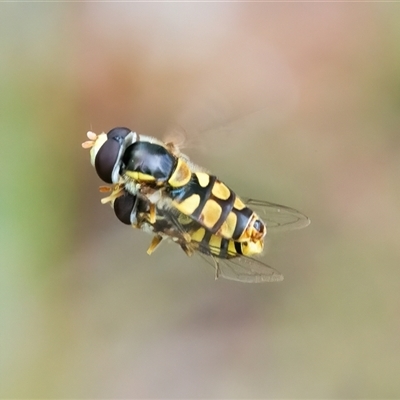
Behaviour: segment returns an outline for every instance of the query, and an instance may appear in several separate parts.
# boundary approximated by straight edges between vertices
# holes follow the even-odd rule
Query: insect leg
[[[152,254],[161,242],[163,239],[164,238],[160,235],[155,235],[157,236],[154,236],[149,247],[147,251],[147,254],[150,255]]]
[[[138,217],[138,213],[137,211],[139,199],[140,198],[136,197],[131,213],[131,223],[132,227],[140,229],[145,219],[144,217],[141,217],[139,221]]]
[[[149,221],[152,225],[153,224],[156,222],[156,205],[152,203],[150,203],[149,217]]]
[[[186,243],[190,243],[191,241],[191,236],[185,229],[179,221],[177,217],[171,213],[170,213],[167,215],[166,213],[165,217],[168,221],[169,220],[178,231],[182,237],[182,238]]]
[[[123,195],[124,193],[124,185],[120,184],[116,184],[112,189],[108,187],[104,186],[102,186],[98,189],[103,193],[112,190],[112,193],[108,196],[100,200],[103,205],[109,202],[112,202],[117,198]]]
[[[194,254],[194,250],[191,248],[186,244],[182,244],[180,245],[182,249],[186,254],[186,255],[190,257],[191,256]]]

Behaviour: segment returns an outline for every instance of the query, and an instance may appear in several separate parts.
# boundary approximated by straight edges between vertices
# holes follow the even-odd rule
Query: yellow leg
[[[181,244],[182,251],[183,250],[186,254],[188,256],[192,256],[194,254],[194,250],[190,248],[185,244]]]
[[[191,237],[189,233],[185,232],[184,234],[183,232],[183,239],[188,243],[192,242],[191,241]]]
[[[115,200],[117,198],[123,195],[124,190],[124,186],[119,184],[116,184],[112,189],[112,193],[108,196],[100,200],[103,205],[109,202],[113,203]],[[100,188],[100,192],[106,192],[106,188],[108,187],[102,186]]]
[[[155,235],[157,236],[154,236],[150,245],[147,251],[147,254],[150,255],[152,254],[161,242],[163,239],[163,237],[159,235]]]
[[[149,216],[149,220],[150,224],[154,224],[156,221],[156,208],[155,204],[150,204]]]

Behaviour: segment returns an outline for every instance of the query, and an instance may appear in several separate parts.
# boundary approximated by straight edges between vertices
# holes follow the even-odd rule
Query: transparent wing
[[[247,206],[259,215],[259,216],[266,224],[268,230],[279,232],[296,229],[304,228],[310,224],[310,220],[307,216],[292,208],[285,206],[264,201],[251,199],[242,199]]]
[[[237,281],[251,283],[280,281],[284,278],[278,271],[266,264],[255,258],[239,255],[236,253],[228,253],[226,257],[222,258],[216,256],[215,254],[219,254],[219,249],[212,246],[206,241],[198,242],[188,239],[189,234],[202,226],[189,217],[185,216],[173,209],[168,210],[163,210],[163,217],[170,224],[169,236],[173,231],[173,235],[184,250],[188,249],[190,253],[195,253],[201,256],[210,265],[214,268],[215,276]],[[245,203],[256,212],[267,224],[267,228],[276,231],[281,231],[293,229],[299,229],[307,226],[310,222],[306,216],[294,209],[284,206],[264,201],[249,199]]]
[[[175,240],[187,254],[197,254],[203,258],[207,263],[213,267],[216,278],[221,277],[227,279],[243,282],[251,283],[280,281],[284,278],[278,271],[257,259],[237,254],[237,253],[228,252],[224,258],[218,257],[214,254],[219,254],[220,249],[211,245],[205,241],[198,242],[190,238],[190,233],[201,227],[197,222],[193,221],[188,217],[184,216],[183,223],[179,222],[179,216],[170,210],[164,211],[163,217],[168,224],[169,229],[162,232]]]
[[[260,217],[265,223],[267,227],[267,232],[282,232],[290,230],[300,229],[306,227],[310,224],[310,219],[305,215],[295,209],[285,206],[265,201],[242,198],[242,201]],[[164,217],[181,233],[187,232],[195,226],[201,226],[193,220],[188,216],[185,216],[186,220],[183,225],[179,220],[183,215],[173,209],[172,209],[162,211]]]
[[[213,255],[219,250],[205,243],[192,243],[193,249],[199,255],[210,265],[214,268],[215,276],[217,278],[221,277],[226,279],[249,283],[275,282],[283,280],[283,275],[273,268],[256,259],[245,256],[239,256],[236,254],[229,254],[229,258],[220,258]]]

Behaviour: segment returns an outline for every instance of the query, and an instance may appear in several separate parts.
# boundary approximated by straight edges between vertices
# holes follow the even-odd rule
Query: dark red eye
[[[134,210],[136,201],[136,197],[126,192],[125,194],[115,199],[113,206],[115,214],[119,220],[125,224],[130,225],[132,224],[131,217],[132,211]]]
[[[107,133],[108,140],[109,139],[117,138],[118,140],[121,139],[125,139],[127,135],[128,136],[131,131],[130,129],[123,127],[116,127],[118,128],[114,128]]]
[[[107,133],[107,139],[98,151],[95,160],[95,168],[98,175],[102,180],[108,183],[118,183],[113,181],[116,180],[115,171],[119,172],[120,163],[123,151],[131,143],[127,143],[127,138],[131,131],[129,128],[114,128]]]

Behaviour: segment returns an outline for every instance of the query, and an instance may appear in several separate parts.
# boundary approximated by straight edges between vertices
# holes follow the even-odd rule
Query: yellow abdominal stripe
[[[214,235],[212,235],[209,242],[210,246],[210,250],[212,254],[219,255],[220,253],[222,238],[218,236]]]
[[[232,238],[234,232],[236,227],[237,221],[237,215],[232,212],[230,212],[226,220],[222,225],[218,232],[218,234],[225,238]]]
[[[177,209],[184,214],[189,216],[192,215],[200,203],[200,197],[198,194],[194,194],[192,195],[181,202],[179,203],[175,201],[173,201],[173,206]]]
[[[207,187],[210,181],[210,177],[207,173],[201,172],[196,172],[196,175],[199,182],[200,186],[204,188]]]
[[[193,241],[198,242],[200,243],[203,239],[205,234],[205,230],[204,228],[200,228],[191,235],[192,242]]]
[[[232,240],[230,240],[228,246],[228,254],[232,256],[236,255],[237,253],[235,245],[235,242]]]
[[[218,221],[221,216],[222,210],[222,208],[215,200],[211,199],[206,202],[206,203],[201,213],[200,218],[202,220],[202,224],[206,227],[210,229],[212,229]]]
[[[220,253],[222,238],[212,234],[208,244],[209,251],[210,249],[211,254],[217,255],[221,254]],[[191,238],[192,242],[195,242],[199,244],[204,240],[204,237],[206,232],[205,228],[200,228],[197,230],[192,234],[191,233]]]
[[[212,194],[219,199],[223,200],[227,200],[230,197],[231,193],[230,189],[224,184],[222,182],[216,181],[213,186],[212,190]]]
[[[246,207],[244,203],[237,197],[236,198],[234,204],[234,208],[238,209],[236,210],[241,210]]]

